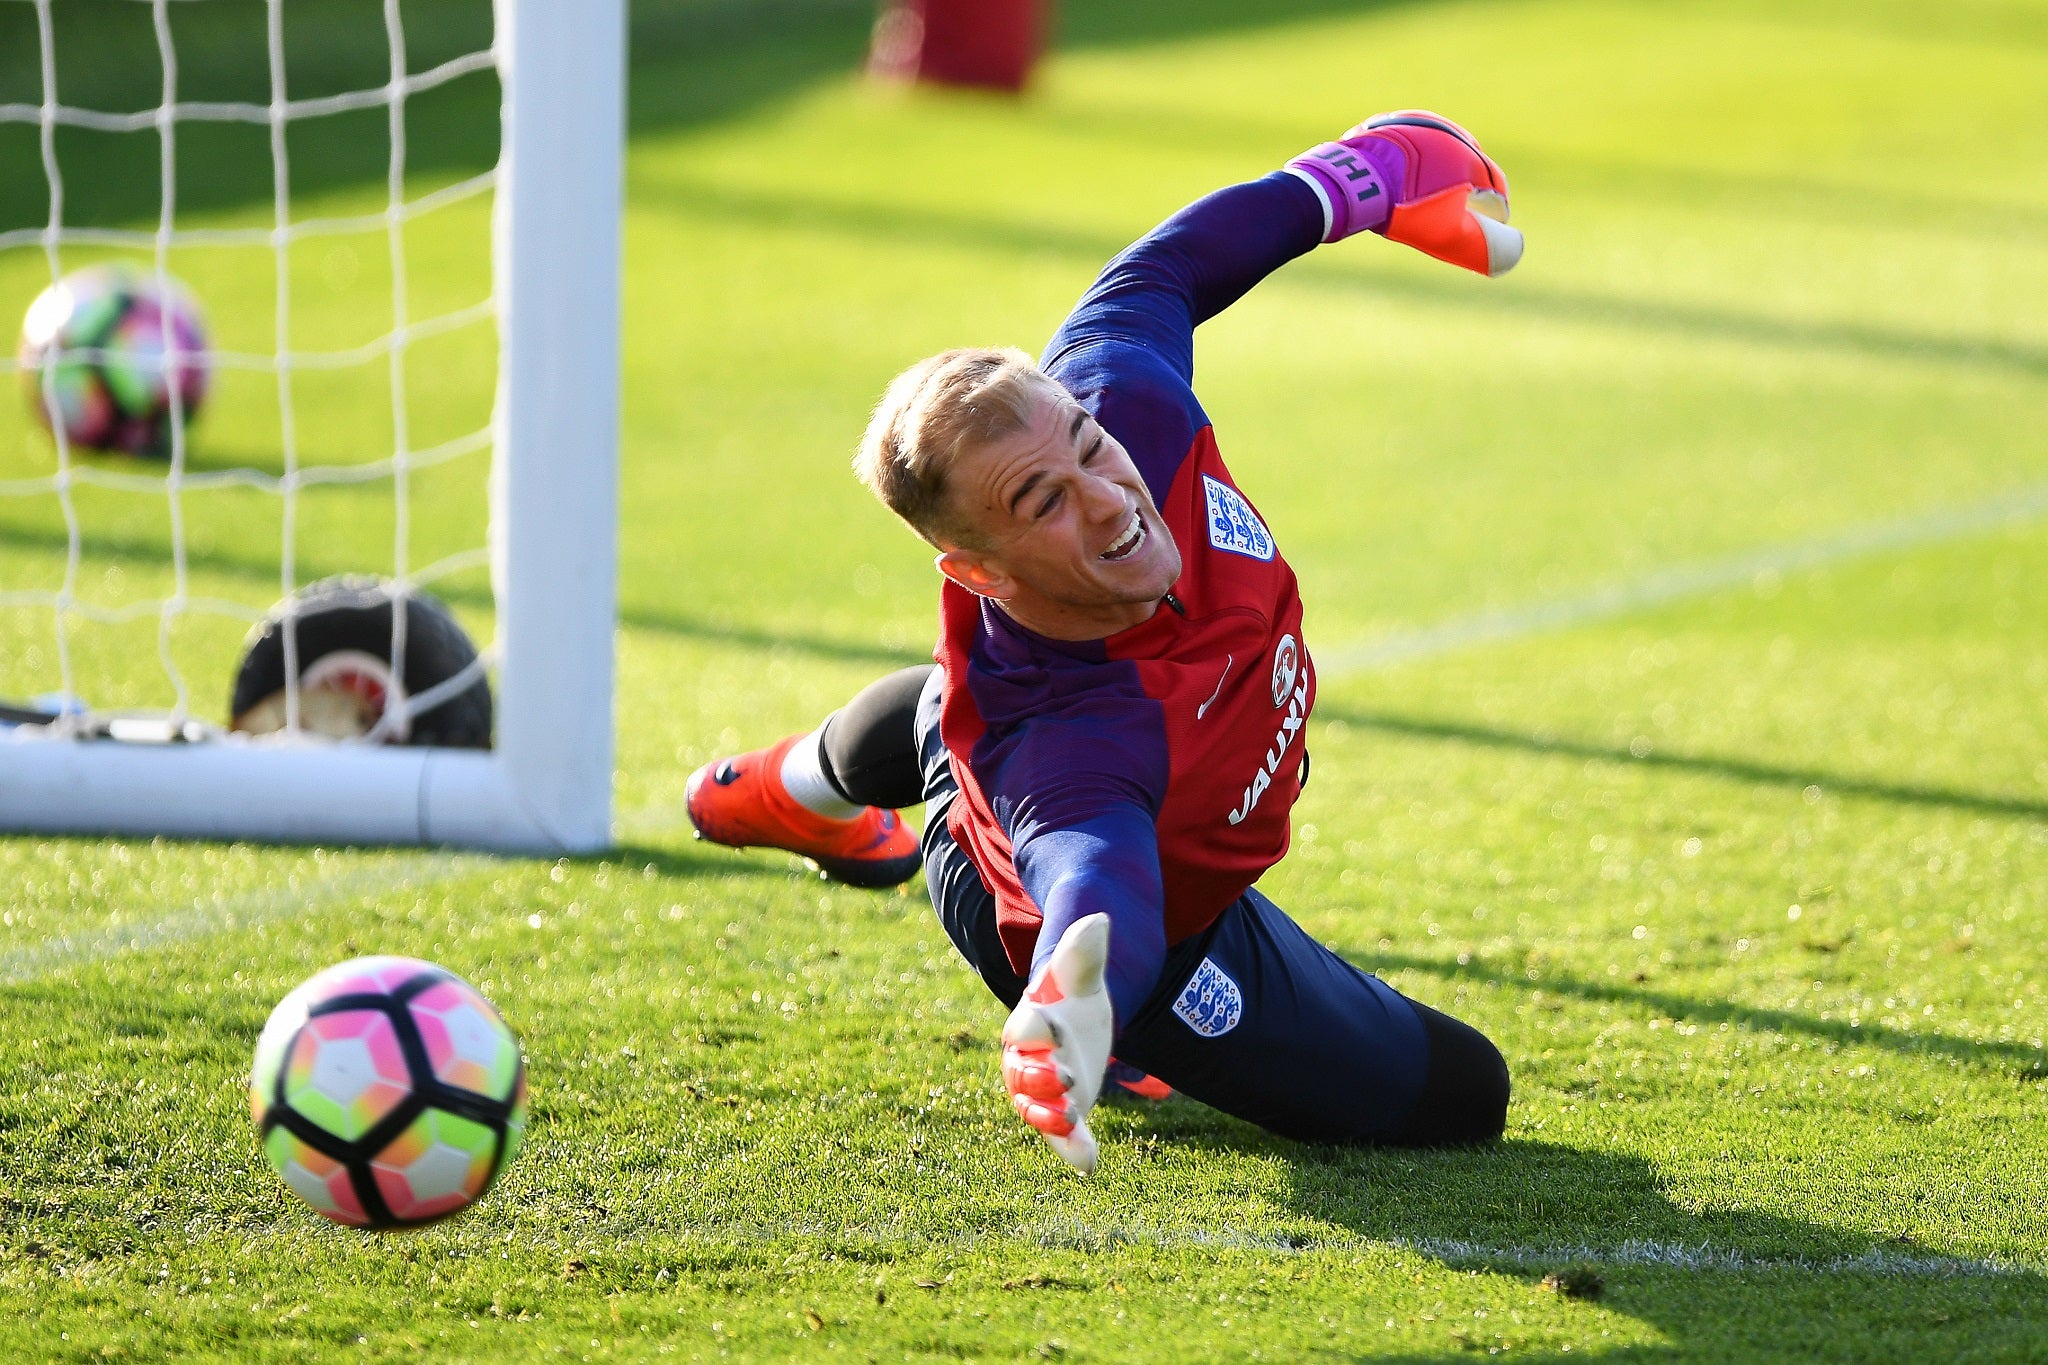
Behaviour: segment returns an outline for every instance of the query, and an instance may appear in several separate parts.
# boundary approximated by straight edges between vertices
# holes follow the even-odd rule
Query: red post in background
[[[1019,91],[1025,86],[1044,42],[1046,0],[887,0],[875,30],[869,63],[870,73],[878,78]]]

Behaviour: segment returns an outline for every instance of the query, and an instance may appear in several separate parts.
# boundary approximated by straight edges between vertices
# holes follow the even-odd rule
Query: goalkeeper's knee
[[[1403,1145],[1454,1145],[1488,1141],[1498,1138],[1504,1130],[1510,1093],[1509,1070],[1498,1048],[1477,1029],[1411,999],[1409,1003],[1420,1020],[1429,1045],[1429,1061],[1421,1091],[1408,1117],[1390,1140]]]

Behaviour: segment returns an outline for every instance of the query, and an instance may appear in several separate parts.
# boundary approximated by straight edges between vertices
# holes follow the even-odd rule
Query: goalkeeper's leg
[[[930,893],[949,934],[1006,1006],[1015,1006],[1024,988],[995,936],[994,899],[946,829],[945,814],[956,791],[937,731],[938,677],[935,664],[902,669],[869,685],[816,730],[786,737],[773,746],[713,761],[693,774],[688,784],[687,811],[699,837],[734,847],[767,846],[798,853],[838,880],[869,887],[895,886],[915,874],[927,854]],[[1169,1086],[1111,1057],[1102,1080],[1104,1098],[1159,1100],[1171,1094]],[[924,851],[895,810],[926,801],[930,797]],[[930,707],[920,745],[919,705]]]
[[[919,700],[939,671],[934,663],[904,668],[870,684],[818,727],[818,761],[821,777],[850,803],[895,810],[920,804],[926,799],[915,726]]]
[[[1499,1050],[1479,1030],[1406,997],[1323,946],[1257,890],[1250,890],[1204,932],[1173,947],[1161,985],[1125,1026],[1118,1040],[1118,1054],[1192,1097],[1282,1135],[1310,1141],[1407,1145],[1459,1144],[1495,1139],[1503,1131],[1509,1095],[1509,1073]]]
[[[1283,1135],[1316,1141],[1425,1145],[1481,1142],[1501,1135],[1509,1093],[1508,1071],[1499,1050],[1478,1030],[1395,991],[1320,944],[1257,891],[1236,901],[1210,929],[1172,948],[1159,986],[1119,1037],[1101,1098],[1117,1094],[1118,1072],[1142,1069],[1129,1093],[1149,1096],[1174,1088]],[[994,899],[948,829],[944,814],[953,794],[942,748],[928,738],[925,754],[931,796],[923,842],[927,885],[950,940],[1006,1007],[1017,1008],[1028,984],[1010,962],[998,931]]]
[[[1322,1141],[1426,1145],[1490,1140],[1503,1130],[1509,1087],[1506,1064],[1493,1044],[1474,1028],[1402,995],[1317,942],[1255,889],[1239,899],[1210,928],[1172,948],[1161,982],[1117,1040],[1116,1050],[1128,1069],[1143,1068],[1130,1092],[1149,1096],[1172,1087],[1283,1135]],[[947,827],[946,813],[956,793],[938,727],[939,688],[927,688],[917,726],[928,811],[922,847],[928,890],[950,940],[1003,1004],[1015,1011],[1029,984],[1012,965],[999,932],[994,898]],[[1114,1093],[1119,1063],[1113,1058],[1103,1094]]]
[[[789,736],[766,748],[716,760],[693,773],[687,786],[686,807],[698,837],[733,847],[766,846],[798,853],[834,879],[865,887],[891,887],[911,878],[921,865],[916,836],[895,812],[924,800],[914,724],[918,700],[936,666],[906,668],[872,683],[816,730]]]

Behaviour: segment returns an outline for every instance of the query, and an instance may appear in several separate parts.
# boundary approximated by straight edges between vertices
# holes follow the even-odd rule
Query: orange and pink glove
[[[1325,205],[1325,243],[1370,230],[1441,260],[1490,276],[1505,274],[1521,259],[1523,235],[1508,224],[1508,188],[1505,176],[1466,129],[1428,111],[1407,110],[1375,115],[1333,142],[1324,143],[1291,160],[1284,169],[1309,183]]]
[[[1070,924],[1002,1030],[1002,1075],[1017,1114],[1041,1134],[1057,1154],[1085,1175],[1096,1165],[1097,1145],[1086,1120],[1098,1096],[1112,1045],[1113,1009],[1103,981],[1110,936],[1110,916],[1096,912]]]

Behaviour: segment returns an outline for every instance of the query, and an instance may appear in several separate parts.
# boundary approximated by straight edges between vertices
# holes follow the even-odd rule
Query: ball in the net
[[[278,1004],[259,1039],[250,1081],[251,1108],[264,1153],[285,1184],[323,1216],[346,1225],[374,1228],[417,1226],[453,1215],[480,1198],[522,1140],[527,1118],[526,1074],[517,1039],[491,1004],[463,979],[434,964],[399,956],[355,958],[316,974]]]
[[[48,287],[31,303],[23,323],[17,360],[27,399],[43,423],[75,447],[159,457],[170,454],[175,420],[192,421],[204,400],[210,379],[205,330],[199,307],[190,292],[175,280],[110,262],[74,271]]]

